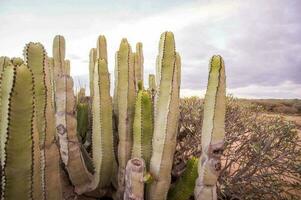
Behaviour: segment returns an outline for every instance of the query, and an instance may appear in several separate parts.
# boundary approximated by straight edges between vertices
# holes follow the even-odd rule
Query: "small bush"
[[[218,193],[219,199],[286,199],[301,199],[301,141],[297,134],[296,128],[294,124],[285,120],[280,116],[274,117],[262,115],[262,109],[256,106],[251,109],[249,104],[244,104],[235,99],[230,97],[227,101],[225,149],[222,160],[223,166],[218,186]],[[178,139],[177,150],[175,155],[173,173],[174,179],[180,176],[188,159],[194,156],[199,156],[201,153],[200,140],[201,142],[202,100],[195,98],[188,98],[181,101],[181,115]]]

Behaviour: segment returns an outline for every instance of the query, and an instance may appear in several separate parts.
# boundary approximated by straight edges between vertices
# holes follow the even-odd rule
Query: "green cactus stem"
[[[149,170],[149,166],[152,150],[153,125],[153,124],[152,101],[149,93],[142,88],[142,83],[140,80],[139,85],[139,89],[136,101],[135,108],[135,114],[133,128],[133,141],[132,158],[136,157],[144,159],[147,170]]]
[[[107,61],[107,47],[106,40],[105,36],[101,35],[98,37],[97,44],[97,59],[103,59]]]
[[[58,200],[62,199],[62,189],[60,177],[59,154],[58,149],[55,143],[55,129],[53,99],[53,86],[51,83],[51,70],[48,65],[46,53],[43,46],[38,43],[29,43],[25,48],[24,53],[25,61],[28,66],[32,70],[35,82],[34,86],[35,96],[35,113],[37,124],[36,128],[39,133],[40,149],[41,156],[40,157],[41,161],[42,185],[44,191],[43,195],[45,200],[51,199]]]
[[[80,103],[84,102],[85,100],[85,96],[86,96],[85,92],[85,88],[80,88],[80,90],[77,95],[77,102]]]
[[[144,65],[143,67],[144,60],[142,48],[143,46],[141,42],[138,42],[136,45],[136,53],[134,53],[134,66],[135,80],[137,90],[138,88],[138,84],[141,80],[143,85],[143,81]]]
[[[93,179],[91,172],[87,168],[82,155],[82,151],[80,142],[78,140],[76,126],[77,128],[77,123],[75,115],[75,97],[73,93],[73,81],[71,77],[67,75],[62,75],[57,78],[56,84],[56,104],[57,108],[56,113],[56,126],[57,134],[59,138],[60,150],[62,160],[68,172],[70,180],[74,186],[75,193],[81,194],[85,192],[93,190],[90,185]]]
[[[127,162],[131,158],[132,139],[133,123],[135,107],[135,85],[134,74],[133,55],[130,46],[126,39],[122,39],[118,53],[118,72],[117,91],[118,99],[117,97],[118,111],[118,134],[119,138],[118,151],[118,162],[119,166],[118,173],[118,191],[117,193],[119,198],[122,200],[125,186],[125,170]]]
[[[64,72],[63,73],[70,76],[70,60],[65,60],[64,67]]]
[[[94,72],[93,84],[94,90],[93,90],[92,113],[93,118],[92,127],[92,152],[95,169],[95,181],[94,181],[97,185],[98,191],[100,195],[104,195],[110,186],[112,173],[112,168],[114,157],[113,150],[113,146],[112,107],[112,100],[110,96],[110,83],[107,62],[105,59],[98,59],[95,65]]]
[[[148,84],[148,89],[151,95],[152,101],[154,103],[156,92],[156,82],[155,75],[153,74],[149,74],[148,82],[149,86]]]
[[[225,80],[225,69],[223,60],[221,56],[213,56],[210,63],[210,69],[207,88],[204,104],[204,110],[202,130],[202,154],[199,160],[200,160],[198,172],[198,179],[196,180],[196,184],[194,194],[196,200],[208,199],[209,200],[217,200],[216,189],[216,185],[217,181],[221,168],[221,157],[223,150],[224,139],[225,129],[225,93],[226,89]]]
[[[185,200],[190,199],[190,198],[193,194],[195,186],[195,182],[197,178],[198,174],[198,159],[193,157],[194,158],[189,159],[186,165],[186,168],[184,172],[179,179],[175,184],[175,186],[169,190],[168,197],[167,199],[172,200]]]
[[[3,56],[1,57],[0,58],[0,72],[2,72],[5,68],[11,64],[11,61],[9,57]]]
[[[1,89],[1,106],[0,110],[1,116],[0,126],[1,132],[1,164],[3,172],[1,177],[2,195],[1,199],[10,200],[20,199],[21,200],[29,200],[33,198],[34,192],[33,190],[35,177],[34,170],[34,155],[33,132],[34,108],[34,97],[33,78],[30,70],[25,64],[20,66],[7,66],[3,73]]]
[[[155,119],[153,141],[153,149],[155,149],[152,154],[150,165],[150,173],[154,176],[154,180],[148,189],[148,199],[153,200],[162,199],[166,199],[171,179],[171,171],[174,152],[175,150],[178,125],[179,111],[179,86],[180,82],[179,77],[180,65],[177,65],[176,59],[175,44],[173,33],[169,32],[165,32],[161,36],[159,47],[159,56],[157,72],[161,73],[156,75],[157,79],[159,76],[159,83],[156,100],[155,109]]]
[[[54,68],[54,80],[56,80],[57,76],[61,74],[64,74],[65,68],[65,40],[63,36],[59,35],[56,35],[53,41],[53,50]]]
[[[143,200],[144,198],[144,178],[145,164],[143,159],[139,158],[133,158],[128,161],[126,168],[125,182],[126,182],[124,197],[123,199],[126,200]]]
[[[82,144],[84,144],[85,143],[87,134],[89,130],[89,105],[86,103],[78,103],[77,106],[77,130],[78,136]]]
[[[34,76],[35,84],[35,105],[36,109],[35,110],[37,119],[37,127],[38,131],[40,134],[40,143],[42,147],[44,145],[45,137],[45,125],[46,121],[45,119],[46,99],[46,95],[45,72],[45,68],[46,54],[43,46],[39,43],[33,43],[31,42],[25,46],[24,53],[25,61],[28,66],[32,71]]]
[[[22,65],[24,62],[22,58],[18,57],[14,57],[11,59],[11,63],[14,65]]]
[[[94,68],[96,60],[97,54],[97,50],[96,48],[92,48],[90,51],[89,56],[89,72],[90,88],[90,96],[93,97],[93,82],[94,72]]]

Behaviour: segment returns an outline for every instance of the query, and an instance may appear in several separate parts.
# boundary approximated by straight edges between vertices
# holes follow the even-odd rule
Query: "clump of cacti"
[[[157,60],[156,75],[150,75],[148,91],[144,89],[144,75],[142,43],[137,43],[135,53],[126,39],[122,39],[116,55],[114,96],[110,97],[110,75],[108,69],[107,46],[105,36],[99,36],[96,47],[91,49],[89,67],[90,87],[90,97],[86,97],[85,90],[81,89],[76,97],[73,88],[73,81],[70,75],[70,61],[65,58],[65,40],[63,36],[55,36],[53,43],[53,57],[48,57],[41,43],[28,43],[24,51],[24,60],[17,58],[0,57],[1,82],[0,87],[0,131],[1,184],[0,191],[1,199],[30,199],[59,200],[68,197],[84,195],[91,198],[110,196],[116,199],[166,199],[170,187],[172,162],[176,144],[178,126],[181,72],[181,56],[176,52],[174,36],[172,32],[166,32],[161,35]],[[212,160],[217,164],[220,158],[211,154],[212,147],[214,155],[217,148],[220,156],[223,137],[223,123],[224,67],[220,57],[213,57],[205,103],[208,108],[205,112],[203,142],[204,152],[195,192],[197,198],[203,197],[207,190],[213,191],[218,173],[212,178],[205,179]],[[171,199],[190,196],[193,191],[197,160],[189,161],[183,177],[168,194]],[[177,195],[179,191],[184,191],[183,195]]]

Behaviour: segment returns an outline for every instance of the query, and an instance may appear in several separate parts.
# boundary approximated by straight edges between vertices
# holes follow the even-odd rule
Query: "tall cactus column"
[[[143,80],[144,68],[143,63],[144,65],[144,60],[142,48],[143,47],[141,42],[138,42],[136,45],[136,52],[134,54],[134,67],[135,81],[136,87],[138,90],[138,85],[139,81],[141,81],[143,86]]]
[[[145,164],[143,159],[139,158],[132,158],[132,159],[128,161],[126,168],[126,174],[125,178],[126,182],[126,186],[123,200],[143,200],[144,198],[144,178]]]
[[[1,180],[1,199],[10,200],[20,199],[21,200],[29,200],[33,198],[34,193],[33,189],[34,171],[34,155],[33,132],[34,110],[34,101],[33,80],[32,73],[26,65],[19,66],[7,66],[3,73],[0,97],[1,95],[1,106],[0,110],[1,118],[0,124],[1,158],[2,173]]]
[[[201,200],[205,199],[210,200],[217,200],[216,189],[216,185],[220,170],[221,170],[221,157],[223,150],[225,127],[225,69],[223,59],[219,56],[213,56],[211,60],[210,67],[207,90],[206,92],[204,106],[204,113],[202,131],[202,154],[199,160],[198,177],[195,188],[194,195],[196,200]]]
[[[169,189],[171,178],[171,171],[176,142],[177,131],[178,127],[179,109],[179,86],[180,82],[179,78],[180,68],[179,63],[176,56],[174,36],[171,32],[166,32],[161,35],[159,49],[158,64],[157,73],[156,77],[159,78],[158,84],[159,83],[155,105],[155,119],[153,141],[153,151],[150,163],[150,172],[153,176],[154,180],[149,189],[148,190],[148,199],[153,200],[166,199],[167,193]]]
[[[81,145],[78,139],[77,134],[77,123],[75,115],[75,97],[73,93],[73,81],[71,77],[67,75],[60,75],[56,82],[56,104],[57,108],[56,115],[56,128],[59,139],[61,157],[66,168],[73,186],[75,187],[75,193],[81,194],[85,192],[90,191],[95,188],[90,186],[93,179],[91,173],[88,169],[83,157],[81,150]]]
[[[53,96],[52,92],[53,92],[50,73],[51,71],[48,65],[46,53],[43,46],[39,43],[30,43],[25,46],[24,53],[25,60],[29,68],[32,70],[35,82],[34,86],[35,96],[35,112],[37,124],[36,128],[40,135],[39,139],[41,155],[42,182],[43,192],[44,199],[52,199],[56,200],[62,199],[62,192],[59,161],[59,156],[58,149],[55,143],[55,124],[54,117]],[[35,162],[39,161],[36,158]]]
[[[89,80],[90,92],[90,96],[93,97],[93,83],[94,71],[95,61],[96,63],[97,52],[96,48],[92,48],[90,51],[89,56]]]
[[[107,191],[110,186],[112,173],[112,167],[114,158],[113,147],[113,127],[112,120],[112,99],[110,95],[110,82],[108,69],[107,62],[107,57],[106,40],[104,36],[100,36],[98,39],[97,51],[98,53],[97,57],[98,57],[94,67],[93,90],[92,115],[93,115],[92,129],[92,153],[95,169],[95,181],[98,191],[100,195],[104,195]]]
[[[140,81],[138,85],[139,90],[138,93],[135,106],[135,114],[133,128],[133,139],[132,158],[143,158],[145,162],[146,168],[148,171],[149,169],[150,161],[152,152],[152,148],[153,126],[153,112],[152,101],[150,95],[147,91],[143,90],[142,82]]]
[[[135,107],[135,95],[136,97],[135,87],[133,57],[130,46],[126,39],[122,39],[119,50],[117,56],[118,61],[117,65],[118,71],[117,91],[118,119],[118,133],[119,137],[118,152],[118,162],[119,166],[118,171],[118,197],[122,200],[125,186],[125,170],[127,162],[131,156],[132,141],[133,139],[132,135],[133,127],[133,122]]]
[[[53,50],[54,68],[54,80],[56,80],[57,76],[61,74],[66,74],[65,63],[65,40],[63,36],[59,35],[56,35],[53,41]]]

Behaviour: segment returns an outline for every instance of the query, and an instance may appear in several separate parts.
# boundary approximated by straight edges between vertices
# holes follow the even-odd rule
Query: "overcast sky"
[[[52,41],[54,36],[58,34],[65,36],[66,42],[66,58],[71,59],[71,72],[76,81],[81,80],[81,84],[87,86],[89,49],[96,45],[96,41],[99,34],[104,34],[107,39],[109,58],[109,70],[113,75],[114,65],[114,55],[122,38],[127,37],[133,48],[138,41],[143,42],[145,62],[145,77],[155,72],[155,60],[158,50],[158,43],[161,33],[167,30],[174,32],[176,41],[176,47],[182,58],[182,78],[181,93],[183,97],[192,95],[203,96],[206,87],[208,72],[208,64],[210,57],[214,54],[221,54],[225,60],[227,79],[227,92],[239,97],[256,98],[301,98],[301,0],[196,0],[131,0],[127,1],[123,0],[28,0],[0,0],[0,55],[12,56],[22,56],[24,45],[30,41],[43,43],[49,55],[52,56]]]

